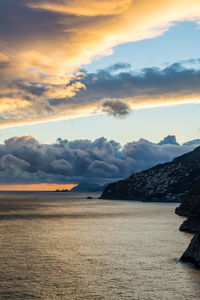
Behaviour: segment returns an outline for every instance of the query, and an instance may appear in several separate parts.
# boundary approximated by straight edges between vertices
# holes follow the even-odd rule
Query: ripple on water
[[[0,200],[0,238],[1,242],[0,253],[0,299],[50,299],[119,300],[123,299],[136,300],[173,300],[200,300],[200,272],[188,265],[175,262],[179,258],[191,239],[190,235],[178,231],[182,219],[174,214],[175,204],[144,203],[125,201],[113,201],[77,199],[70,199],[70,196],[61,197],[53,195],[37,195],[37,199],[30,195],[5,196],[1,195]]]

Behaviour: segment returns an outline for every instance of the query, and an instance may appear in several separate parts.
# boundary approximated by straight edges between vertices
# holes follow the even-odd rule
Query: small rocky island
[[[191,263],[200,268],[200,147],[197,147],[195,150],[176,158],[171,162],[160,164],[150,169],[137,173],[133,174],[128,178],[115,183],[110,184],[103,192],[100,198],[105,199],[150,201],[181,202],[181,205],[176,210],[176,214],[187,217],[187,219],[181,226],[179,230],[195,234],[189,246],[182,256],[180,260]]]
[[[69,190],[68,189],[64,189],[60,190],[58,189],[54,192],[66,193],[67,192],[68,194]]]

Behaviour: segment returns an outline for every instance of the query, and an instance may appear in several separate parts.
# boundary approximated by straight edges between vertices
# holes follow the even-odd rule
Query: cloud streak
[[[174,137],[165,138],[160,144],[156,144],[143,139],[136,142],[127,143],[123,148],[119,143],[112,141],[108,141],[104,138],[100,138],[94,141],[86,140],[81,140],[69,141],[60,139],[54,144],[40,144],[33,136],[23,136],[10,138],[0,145],[0,178],[1,184],[26,184],[49,183],[65,184],[83,182],[108,183],[128,176],[134,172],[140,171],[151,167],[159,163],[169,161],[175,157],[192,150],[200,144],[200,141],[194,141],[187,144],[181,145],[177,143]]]
[[[122,1],[115,0],[111,1],[103,0],[101,2],[92,0],[58,0],[60,1],[51,0],[45,1],[47,0],[43,1],[32,1],[27,5],[30,7],[36,9],[45,10],[53,12],[57,12],[63,14],[70,14],[80,16],[85,16],[89,17],[96,16],[103,16],[108,15],[108,16],[121,14],[122,13],[130,7],[132,1],[130,0],[120,0]]]

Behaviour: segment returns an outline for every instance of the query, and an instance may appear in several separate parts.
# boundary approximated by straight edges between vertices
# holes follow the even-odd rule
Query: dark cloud
[[[69,84],[56,84],[53,79],[48,83],[43,76],[44,81],[29,81],[15,78],[9,84],[9,89],[3,88],[0,94],[2,105],[6,109],[1,113],[6,113],[7,117],[0,117],[0,126],[6,126],[9,124],[36,122],[42,120],[50,121],[52,119],[60,119],[87,114],[91,114],[100,110],[105,113],[118,117],[127,115],[132,108],[146,107],[181,103],[199,101],[200,93],[200,71],[198,68],[186,67],[180,63],[176,63],[165,68],[146,68],[138,72],[128,69],[129,65],[120,63],[93,73],[82,72],[77,76],[72,77]]]
[[[127,115],[133,106],[142,107],[154,105],[167,105],[180,102],[181,104],[190,97],[190,102],[198,99],[200,92],[200,70],[193,68],[187,68],[178,62],[163,69],[157,68],[145,68],[139,72],[135,72],[131,70],[125,71],[121,71],[125,67],[123,64],[115,65],[105,69],[99,70],[95,73],[88,73],[83,70],[86,75],[81,78],[81,82],[85,87],[85,89],[81,89],[74,97],[49,99],[48,104],[55,110],[64,109],[76,109],[80,107],[84,108],[89,106],[94,109],[101,107],[102,111],[117,116]],[[113,72],[118,69],[120,72]]]
[[[124,117],[128,115],[130,113],[131,109],[128,104],[125,103],[119,100],[106,100],[102,105],[102,111],[107,113],[116,117]]]
[[[104,70],[110,73],[115,72],[121,71],[124,70],[131,69],[131,64],[122,62],[120,63],[121,62],[117,63],[106,68]],[[100,71],[101,73],[101,70],[97,70]]]
[[[27,170],[30,165],[29,163],[10,154],[7,154],[2,157],[0,161],[1,170],[6,171],[13,172],[13,170]]]
[[[17,82],[17,80],[12,83],[23,93],[26,93],[27,95],[34,96],[40,96],[45,93],[44,92],[48,90],[48,86],[44,84],[43,85],[38,83],[31,82],[27,83],[23,81],[19,80]],[[32,98],[30,97],[29,97],[30,99]]]
[[[164,138],[164,139],[159,142],[159,145],[167,144],[178,145],[180,144],[178,143],[175,136],[174,135],[170,135]]]
[[[176,63],[163,69],[157,68],[145,68],[139,72],[135,72],[130,70],[116,73],[112,70],[119,69],[115,65],[105,69],[99,70],[95,73],[86,73],[86,75],[81,81],[87,89],[82,89],[72,98],[49,99],[49,104],[55,108],[56,106],[67,107],[67,106],[72,107],[91,105],[91,107],[99,106],[103,99],[109,99],[103,102],[102,109],[105,112],[118,116],[118,110],[125,114],[131,109],[128,108],[135,105],[139,106],[141,105],[146,106],[154,104],[162,105],[177,102],[182,103],[190,94],[191,98],[190,101],[199,97],[200,93],[200,70],[191,68],[185,68],[181,63]]]
[[[75,97],[85,99],[89,96],[90,98],[97,99],[109,98],[120,99],[132,98],[132,102],[134,102],[134,98],[141,102],[147,103],[156,98],[165,97],[168,102],[171,96],[185,96],[192,93],[196,94],[200,94],[200,70],[191,68],[186,68],[179,63],[176,63],[163,69],[153,67],[144,69],[139,72],[129,71],[113,74],[108,69],[100,70],[96,73],[87,75],[82,82],[87,86],[87,90],[81,92]]]
[[[27,7],[27,0],[0,0],[0,33],[2,38],[6,40],[9,45],[14,47],[20,43],[23,45],[20,46],[26,47],[29,43],[34,41],[35,43],[43,38],[47,40],[51,34],[54,38],[60,34],[64,35],[65,34],[58,31],[63,29],[63,25],[59,23],[60,18],[55,14],[50,14],[44,11],[34,11]]]
[[[42,183],[61,183],[94,182],[102,184],[120,179],[129,176],[131,173],[143,170],[163,162],[169,161],[175,157],[192,150],[200,144],[199,141],[194,142],[187,145],[171,144],[169,138],[164,140],[169,140],[169,143],[160,144],[156,144],[143,139],[136,142],[127,143],[123,148],[119,143],[112,141],[108,141],[104,138],[100,138],[94,141],[86,140],[79,140],[71,141],[59,139],[55,144],[40,144],[33,136],[23,136],[21,137],[14,137],[5,141],[5,143],[0,145],[0,182],[5,184]]]

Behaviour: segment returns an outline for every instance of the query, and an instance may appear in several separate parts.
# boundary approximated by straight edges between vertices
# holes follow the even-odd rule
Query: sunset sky
[[[73,184],[83,180],[83,172],[87,173],[87,180],[99,182],[99,178],[104,178],[103,183],[126,176],[132,172],[166,160],[187,151],[179,146],[180,150],[171,150],[158,159],[147,163],[147,155],[143,163],[132,156],[133,164],[130,170],[126,145],[142,138],[152,142],[153,147],[166,136],[175,134],[179,143],[200,138],[200,0],[112,0],[0,0],[0,179],[2,184],[67,184]],[[38,169],[39,161],[34,163],[15,150],[27,147],[26,155],[35,156],[36,147],[38,157],[49,151],[55,153],[55,163],[48,168]],[[114,147],[113,170],[108,170],[106,164],[110,165],[111,161],[106,162],[103,155],[108,147]],[[82,164],[74,160],[78,151],[85,151],[84,158],[88,163],[86,172]],[[68,147],[74,154],[69,157],[64,156],[56,154],[58,147]],[[127,165],[122,171],[116,161],[123,152]],[[97,142],[98,148],[94,141],[102,137],[120,144],[119,149],[108,142]],[[62,143],[55,145],[58,138],[69,140],[77,140],[78,145]],[[92,150],[82,143],[87,140]],[[89,151],[93,151],[93,155],[86,159]],[[91,167],[99,169],[97,173],[91,171]],[[51,149],[47,151],[44,144],[48,144]],[[94,160],[94,152],[100,156]],[[81,168],[77,170],[76,164]],[[10,141],[5,145],[5,140]],[[106,170],[106,175],[102,172]]]

